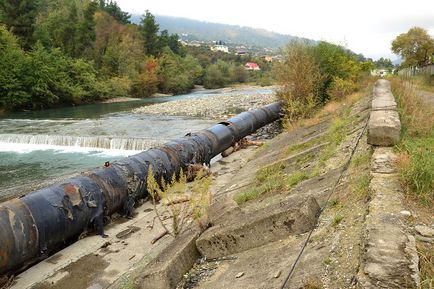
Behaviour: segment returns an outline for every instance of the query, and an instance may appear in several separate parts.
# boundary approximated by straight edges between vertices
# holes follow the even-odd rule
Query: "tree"
[[[93,44],[95,40],[95,30],[94,15],[97,10],[96,2],[73,0],[71,1],[57,1],[44,13],[38,16],[36,23],[35,37],[47,48],[60,48],[62,52],[72,57],[77,58],[84,57],[89,59],[92,56]]]
[[[147,9],[145,13],[142,18],[139,27],[139,29],[143,37],[144,43],[144,50],[145,54],[150,55],[156,56],[159,51],[159,40],[157,34],[159,30],[159,25],[156,23],[155,18]]]
[[[389,69],[393,68],[393,64],[391,60],[390,59],[381,57],[381,58],[376,61],[375,60],[375,64],[376,68],[382,69],[381,68],[385,69]]]
[[[391,48],[392,52],[400,56],[404,59],[403,66],[420,66],[429,63],[429,62],[434,51],[434,42],[433,38],[429,35],[426,29],[418,27],[412,27],[407,33],[403,33],[398,36],[393,40]]]
[[[284,52],[284,61],[278,64],[275,69],[275,73],[278,83],[282,85],[281,89],[277,93],[278,97],[284,102],[287,114],[290,121],[300,117],[304,117],[308,116],[313,112],[313,108],[320,103],[318,91],[323,82],[323,77],[320,70],[320,67],[314,53],[314,48],[306,42],[294,41],[287,46]]]
[[[8,109],[14,109],[12,108],[22,107],[31,102],[31,97],[23,85],[22,78],[25,72],[24,67],[26,60],[24,52],[20,49],[17,38],[8,31],[5,26],[0,25],[0,107]]]
[[[148,97],[157,92],[158,88],[158,77],[157,73],[158,69],[158,62],[151,56],[145,64],[142,73],[140,73],[134,83],[132,88],[132,92],[135,96],[140,97]]]
[[[3,22],[11,32],[17,36],[20,40],[22,47],[28,50],[34,42],[32,37],[34,30],[34,25],[36,17],[38,13],[38,1],[34,0],[0,0],[0,10],[1,22]]]
[[[99,0],[99,5],[100,9],[109,14],[116,19],[119,23],[124,24],[130,24],[131,22],[130,23],[131,14],[128,13],[121,10],[116,1]]]

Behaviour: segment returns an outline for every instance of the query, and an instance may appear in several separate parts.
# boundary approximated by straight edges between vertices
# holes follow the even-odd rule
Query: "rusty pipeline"
[[[251,134],[263,126],[279,119],[281,111],[280,103],[274,103],[263,107],[245,112],[209,128],[171,141],[160,147],[148,150],[113,163],[106,167],[97,169],[54,185],[5,202],[0,204],[0,274],[5,274],[24,269],[77,240],[80,235],[88,230],[96,230],[102,234],[104,218],[116,212],[128,212],[137,200],[146,198],[148,194],[146,184],[149,169],[151,165],[156,178],[171,181],[172,176],[191,164],[210,164],[211,159],[231,146],[237,141]]]

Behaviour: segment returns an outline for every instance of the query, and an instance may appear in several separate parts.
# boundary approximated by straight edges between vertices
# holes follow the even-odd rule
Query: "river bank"
[[[224,119],[247,110],[259,107],[277,101],[277,99],[274,93],[269,93],[269,90],[275,91],[277,86],[264,87],[245,85],[244,86],[230,87],[212,91],[218,95],[197,99],[183,99],[171,101],[169,105],[162,103],[149,106],[140,107],[133,110],[133,113],[142,114],[179,116],[196,117],[210,119]]]

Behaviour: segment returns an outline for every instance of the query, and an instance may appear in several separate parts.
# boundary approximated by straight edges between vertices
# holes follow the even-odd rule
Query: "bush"
[[[19,47],[17,38],[12,35],[5,27],[0,25],[0,108],[13,109],[30,106],[31,100],[31,95],[27,90],[21,78],[25,73],[24,66],[27,60],[27,58],[23,51]]]
[[[340,99],[349,94],[357,89],[357,84],[363,72],[369,68],[370,66],[358,61],[355,55],[351,52],[337,45],[331,44],[323,41],[315,45],[308,42],[296,41],[290,43],[286,48],[284,52],[284,61],[275,65],[274,73],[278,83],[283,86],[278,92],[278,96],[284,102],[289,121],[310,116],[318,105],[323,105],[331,99]]]
[[[159,88],[162,93],[169,93],[178,94],[187,92],[194,87],[195,81],[202,75],[202,69],[196,59],[189,56],[183,58],[178,55],[176,55],[167,47],[158,59],[158,70]]]
[[[423,204],[430,206],[434,205],[434,156],[433,152],[434,142],[434,110],[431,106],[427,105],[416,95],[416,91],[406,83],[394,79],[392,83],[393,93],[397,100],[402,127],[401,141],[397,148],[399,152],[398,164],[400,179],[407,193],[416,195]]]
[[[319,67],[315,60],[312,47],[306,43],[297,41],[287,46],[284,52],[284,61],[276,65],[275,72],[278,83],[283,87],[277,92],[277,96],[284,103],[288,119],[291,121],[301,117],[306,117],[312,114],[315,107],[318,102],[318,92],[319,86],[322,82],[323,78],[320,72]]]
[[[204,87],[208,89],[219,88],[224,87],[226,84],[226,80],[222,72],[216,64],[214,64],[209,66],[206,70],[204,83]]]
[[[191,219],[196,222],[201,230],[206,230],[208,221],[207,218],[207,213],[211,200],[211,196],[209,189],[211,183],[212,177],[205,175],[203,170],[198,172],[194,179],[193,185],[189,186],[187,182],[187,176],[181,171],[177,179],[174,174],[170,182],[166,182],[164,179],[156,180],[151,166],[148,171],[147,184],[147,188],[151,196],[157,217],[166,232],[175,237],[183,232]],[[162,217],[163,214],[168,215],[171,222],[171,229],[167,226]],[[157,203],[160,199],[163,205],[158,208]]]
[[[132,95],[139,97],[148,97],[157,92],[158,90],[158,77],[157,73],[158,69],[158,62],[153,58],[149,58],[144,67],[143,72],[139,74],[133,83],[132,88]]]

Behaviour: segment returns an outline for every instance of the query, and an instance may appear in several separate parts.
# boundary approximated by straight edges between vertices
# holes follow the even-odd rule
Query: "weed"
[[[394,79],[392,88],[398,104],[398,110],[401,118],[402,128],[401,142],[395,147],[399,151],[397,164],[400,180],[406,192],[417,196],[422,204],[429,206],[434,205],[434,108],[425,104],[416,94],[415,87],[397,79]]]
[[[339,200],[338,199],[334,199],[330,201],[330,205],[331,207],[335,207],[339,205]]]
[[[369,171],[363,172],[360,176],[356,177],[354,184],[354,189],[356,193],[360,196],[366,196],[369,192],[369,187],[372,177]]]
[[[371,159],[371,154],[367,152],[363,152],[365,153],[358,154],[353,157],[351,161],[351,166],[354,167],[358,167],[364,165],[369,164],[369,163]]]
[[[318,144],[324,140],[324,138],[322,137],[317,137],[305,142],[298,143],[290,146],[285,150],[285,156],[287,156],[293,154],[299,153],[302,151],[312,147]]]
[[[309,178],[309,175],[304,171],[299,171],[290,175],[287,179],[287,188],[290,189],[297,185],[298,184],[302,181]]]
[[[321,282],[317,279],[312,279],[305,282],[302,288],[305,289],[322,289],[323,287]]]
[[[181,171],[178,178],[174,175],[169,183],[163,179],[159,181],[156,180],[151,166],[149,169],[147,181],[147,187],[152,199],[155,213],[160,223],[169,234],[175,237],[181,233],[192,218],[196,222],[202,230],[206,227],[207,210],[210,204],[210,194],[208,190],[211,182],[211,176],[205,177],[202,171],[198,173],[191,188],[187,184],[187,176]],[[165,224],[162,215],[168,214],[171,221],[171,229]],[[157,207],[157,200],[162,200],[162,210]]]
[[[330,257],[328,257],[324,259],[323,262],[324,265],[331,265],[333,261]]]
[[[341,223],[341,221],[345,218],[342,215],[338,214],[336,215],[335,215],[332,221],[332,226],[334,226],[334,227]]]
[[[285,179],[283,175],[283,170],[285,169],[285,165],[281,163],[277,163],[277,164],[265,167],[258,171],[255,178],[255,182],[254,186],[235,195],[234,200],[237,204],[241,204],[248,201],[255,199],[261,195],[266,193],[273,192],[280,190],[285,189]]]
[[[419,243],[417,245],[417,250],[419,255],[420,269],[420,277],[421,281],[420,288],[430,288],[428,289],[434,288],[434,250],[432,250],[432,245]]]

